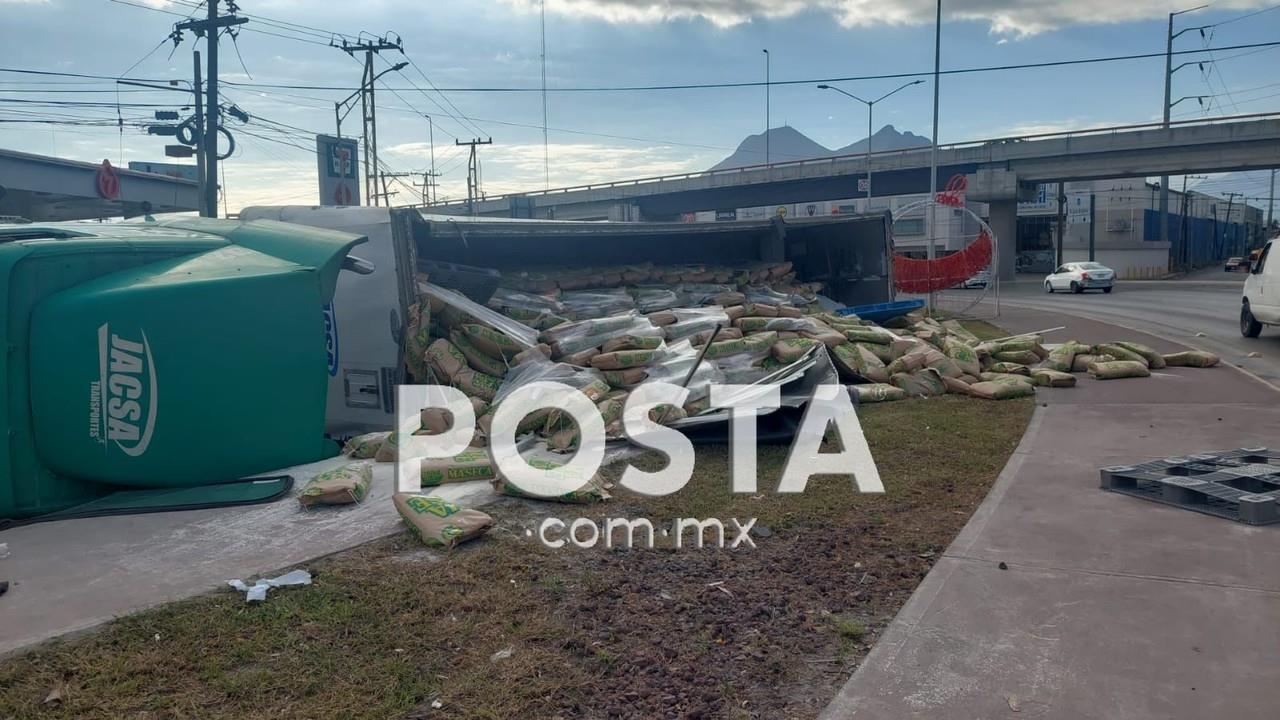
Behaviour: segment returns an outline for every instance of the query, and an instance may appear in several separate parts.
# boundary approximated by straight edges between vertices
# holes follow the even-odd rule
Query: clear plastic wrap
[[[684,296],[673,287],[664,285],[644,285],[631,288],[636,305],[642,313],[649,313],[672,308],[680,307],[686,303]]]
[[[687,338],[700,332],[713,329],[717,324],[728,328],[731,324],[729,318],[722,307],[715,307],[678,309],[671,310],[677,316],[677,322],[664,328],[668,341],[676,341]]]
[[[684,296],[686,305],[704,305],[713,303],[715,298],[722,295],[737,292],[737,288],[731,285],[710,283],[684,283],[679,288],[680,293]]]
[[[598,347],[608,340],[616,337],[628,335],[640,337],[664,337],[663,329],[654,326],[646,317],[631,311],[616,316],[587,320],[564,324],[543,332],[542,339],[546,342],[550,343],[555,357],[561,357]]]
[[[498,287],[487,303],[489,307],[499,310],[503,308],[509,308],[534,312],[548,312],[559,314],[563,313],[564,307],[560,301],[550,295],[535,294],[502,287]]]
[[[520,387],[538,381],[558,382],[581,390],[594,383],[604,383],[607,388],[603,375],[598,371],[546,360],[532,359],[509,370],[490,405],[491,408],[496,408],[503,400]]]
[[[636,308],[635,300],[624,287],[612,289],[599,289],[562,292],[560,298],[563,308],[562,315],[572,320],[580,320],[607,317]]]
[[[654,361],[646,368],[648,376],[644,382],[664,382],[677,385],[681,385],[697,361],[699,352],[687,341],[682,341],[667,346],[661,358]],[[725,384],[724,373],[712,362],[704,359],[687,386],[690,392],[688,400],[696,400],[709,396],[710,384]]]
[[[798,294],[782,292],[765,285],[752,285],[744,288],[742,292],[746,295],[749,302],[756,303],[764,303],[778,305],[789,305],[799,307],[807,306],[810,302]]]
[[[526,349],[537,344],[538,331],[488,307],[479,304],[452,290],[428,283],[420,283],[419,288],[427,295],[503,333]]]

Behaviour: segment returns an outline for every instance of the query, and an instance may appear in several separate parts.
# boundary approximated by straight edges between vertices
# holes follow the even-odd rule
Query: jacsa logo
[[[91,435],[105,444],[111,442],[128,455],[136,457],[145,453],[153,435],[158,405],[156,371],[150,347],[145,332],[139,332],[140,338],[136,340],[113,333],[105,322],[98,330],[98,342],[100,377],[98,382],[91,384],[91,403],[90,407]]]
[[[336,377],[339,365],[338,336],[337,331],[336,314],[332,301],[323,307],[327,363],[328,373]]]

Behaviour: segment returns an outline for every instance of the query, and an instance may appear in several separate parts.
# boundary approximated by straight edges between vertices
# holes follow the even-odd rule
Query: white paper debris
[[[235,579],[228,581],[229,585],[239,591],[246,593],[246,602],[260,602],[264,600],[270,587],[278,587],[311,584],[312,579],[310,573],[305,570],[294,570],[275,578],[259,579],[253,586],[249,586],[240,579]]]

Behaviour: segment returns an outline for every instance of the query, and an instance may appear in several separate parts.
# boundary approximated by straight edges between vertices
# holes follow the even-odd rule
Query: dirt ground
[[[976,508],[1021,437],[1033,407],[1031,400],[991,403],[949,396],[864,407],[858,412],[887,490],[883,496],[857,494],[847,476],[815,477],[804,494],[780,496],[764,484],[780,476],[788,448],[763,445],[759,451],[760,494],[736,496],[729,491],[727,447],[701,446],[695,477],[683,491],[659,499],[618,492],[612,503],[584,506],[503,500],[489,509],[499,523],[487,537],[449,553],[427,550],[407,533],[313,563],[314,585],[276,590],[263,604],[248,606],[237,592],[217,592],[119,620],[91,635],[0,662],[0,717],[29,718],[701,718],[814,718],[853,670],[932,564]],[[647,517],[658,527],[676,517],[756,518],[752,548],[722,549],[549,549],[528,534],[548,514],[560,518]]]

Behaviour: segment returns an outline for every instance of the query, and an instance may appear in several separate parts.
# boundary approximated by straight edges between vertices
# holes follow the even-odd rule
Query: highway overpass
[[[1008,250],[1001,253],[1001,274],[1012,274],[1017,195],[1039,183],[1280,168],[1280,113],[1255,114],[1175,122],[1166,129],[1159,123],[1110,127],[939,145],[939,185],[955,174],[969,175],[969,199],[991,203],[990,223]],[[867,156],[863,154],[835,157],[494,196],[476,202],[475,214],[493,216],[554,217],[558,219],[675,220],[687,212],[843,199],[863,196],[856,184],[867,173]],[[931,150],[925,148],[872,153],[873,195],[886,196],[928,192]],[[433,205],[432,212],[462,214],[469,212],[465,200]]]

